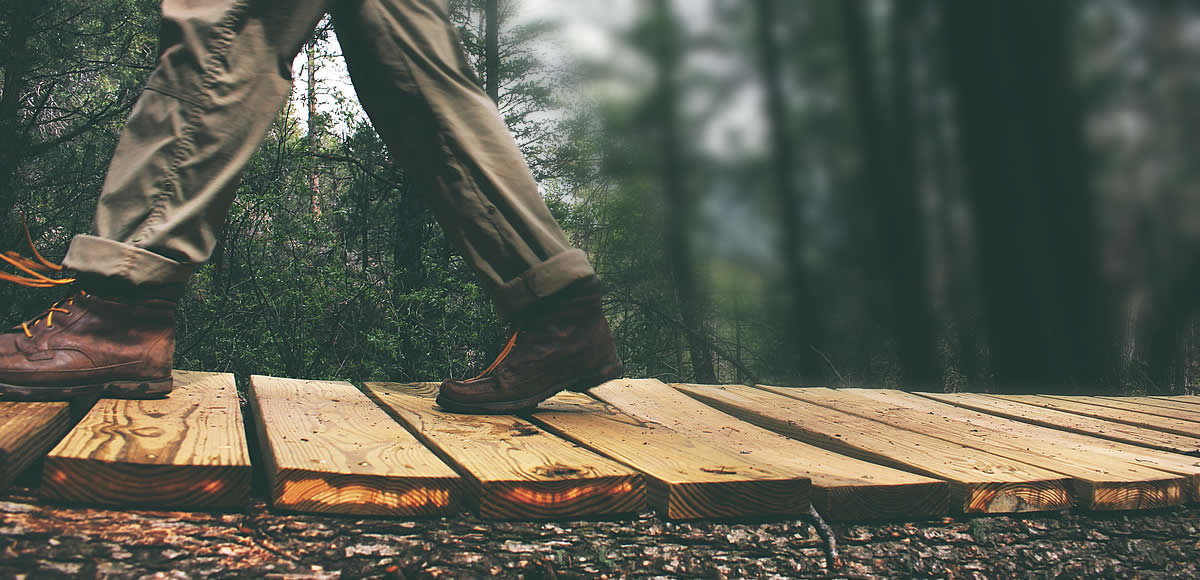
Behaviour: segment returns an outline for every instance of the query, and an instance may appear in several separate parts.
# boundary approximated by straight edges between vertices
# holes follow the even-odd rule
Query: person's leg
[[[467,411],[506,411],[530,407],[569,384],[594,383],[618,374],[621,368],[600,305],[600,294],[593,270],[582,251],[571,247],[543,200],[531,172],[497,110],[474,77],[447,16],[445,0],[349,0],[332,6],[334,25],[361,103],[394,156],[429,182],[427,201],[452,242],[479,276],[500,314],[523,330],[507,358],[478,380],[444,382],[439,400],[449,408]],[[533,351],[549,354],[530,362]],[[526,363],[520,373],[512,369],[520,360]]]
[[[170,391],[174,344],[174,307],[193,269],[210,258],[242,170],[290,93],[291,62],[325,11],[327,0],[163,0],[159,61],[125,126],[102,189],[92,234],[74,238],[63,265],[79,273],[78,284],[83,292],[26,323],[0,335],[0,395],[38,399],[68,398],[89,393],[137,397],[162,395]]]
[[[77,272],[119,278],[138,285],[179,283],[188,280],[193,269],[210,258],[244,167],[285,102],[291,88],[291,63],[326,10],[328,0],[163,0],[159,61],[125,126],[104,182],[92,233],[74,238],[63,265]]]

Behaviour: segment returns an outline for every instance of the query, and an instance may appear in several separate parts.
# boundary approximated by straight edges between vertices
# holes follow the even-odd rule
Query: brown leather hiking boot
[[[41,315],[0,334],[0,396],[6,399],[39,400],[62,400],[93,394],[122,398],[149,398],[163,396],[171,391],[173,384],[171,374],[174,350],[174,301],[157,298],[133,299],[102,298],[82,291],[71,298],[53,306]]]
[[[48,288],[71,284],[83,289],[73,296],[52,306],[37,317],[0,333],[0,398],[29,400],[62,400],[94,394],[124,398],[147,398],[163,396],[173,390],[172,369],[174,349],[174,313],[176,302],[183,292],[183,284],[139,286],[117,279],[91,275],[74,278],[58,277],[64,267],[47,260],[37,251],[22,214],[22,225],[33,258],[24,257],[13,251],[0,253],[0,260],[26,275],[0,273],[0,279],[27,287]]]
[[[623,366],[616,353],[614,340],[601,308],[602,289],[598,280],[591,278],[571,286],[518,318],[517,328],[496,360],[479,376],[465,381],[447,380],[441,384],[437,403],[448,411],[467,413],[511,413],[534,408],[542,401],[565,389],[583,392],[602,383],[623,376]]]

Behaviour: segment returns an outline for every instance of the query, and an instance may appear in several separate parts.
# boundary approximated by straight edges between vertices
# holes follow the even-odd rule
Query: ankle
[[[136,302],[148,300],[162,300],[177,303],[182,299],[187,283],[159,284],[135,284],[130,281],[120,278],[87,273],[80,273],[75,278],[75,287],[91,295],[102,298],[124,302]]]

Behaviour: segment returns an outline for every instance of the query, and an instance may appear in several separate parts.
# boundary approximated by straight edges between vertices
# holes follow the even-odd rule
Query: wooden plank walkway
[[[1101,397],[1101,398],[1115,401],[1119,401],[1123,400],[1131,403],[1135,403],[1149,407],[1160,408],[1182,412],[1180,415],[1165,415],[1168,416],[1178,416],[1192,420],[1196,420],[1189,417],[1184,417],[1184,414],[1194,417],[1200,417],[1200,403],[1176,400],[1171,398],[1159,397]]]
[[[908,393],[888,390],[682,385],[631,379],[611,381],[585,395],[562,392],[529,414],[488,416],[451,414],[435,406],[433,383],[368,383],[364,391],[347,382],[251,377],[248,399],[252,421],[245,421],[232,375],[176,371],[177,390],[161,400],[99,400],[74,428],[69,407],[62,403],[0,402],[0,484],[6,484],[44,455],[40,494],[48,500],[175,509],[240,509],[248,500],[255,463],[265,476],[273,506],[292,511],[409,517],[448,515],[465,506],[492,520],[617,517],[654,507],[668,519],[796,517],[813,505],[827,518],[845,520],[925,518],[953,512],[996,513],[1054,510],[1075,506],[1091,510],[1152,509],[1200,500],[1200,397],[1081,397]],[[251,422],[261,454],[253,455],[245,432]]]
[[[961,407],[1040,426],[1177,453],[1200,456],[1200,438],[1172,434],[1127,424],[1014,402],[983,394],[951,393],[916,393],[921,396]]]
[[[949,509],[949,484],[943,481],[851,458],[791,439],[753,425],[716,410],[656,380],[623,379],[610,382],[591,390],[590,394],[640,420],[659,424],[712,446],[735,452],[749,460],[812,480],[813,504],[825,518],[845,520],[920,518],[946,514]]]
[[[550,398],[531,417],[552,432],[643,472],[647,480],[648,502],[667,518],[680,519],[723,517],[786,517],[807,513],[810,506],[810,480],[746,459],[738,454],[707,445],[689,436],[654,423],[641,421],[618,411],[610,405],[580,394],[565,392]]]
[[[1078,479],[1077,488],[1081,503],[1093,510],[1117,510],[1150,509],[1182,504],[1200,489],[1200,469],[1195,460],[1170,453],[1137,447],[1031,425],[1015,424],[1009,420],[959,408],[903,392],[891,390],[847,389],[838,392],[856,402],[864,400],[871,402],[858,408],[886,415],[888,421],[906,421],[915,426],[942,421],[946,427],[944,432],[969,444],[1014,458],[1028,457],[1029,461]],[[1090,506],[1082,498],[1090,496]]]
[[[454,513],[460,505],[462,482],[458,475],[354,386],[346,382],[312,381],[252,376],[250,398],[273,506],[284,509],[309,512],[402,516],[430,516]]]
[[[1190,421],[1200,423],[1200,406],[1187,403],[1175,403],[1165,402],[1153,403],[1154,399],[1142,399],[1109,397],[1072,397],[1065,399],[1127,411]],[[1063,397],[1055,396],[1051,398],[1063,400]]]
[[[174,371],[177,389],[166,398],[154,400],[125,400],[101,399],[46,457],[41,486],[41,497],[61,501],[119,505],[214,509],[244,507],[249,499],[252,475],[244,424],[232,374]]]
[[[1068,478],[1059,473],[926,435],[915,433],[854,415],[797,400],[761,389],[742,386],[714,386],[686,385],[679,387],[686,393],[750,422],[797,439],[844,454],[949,481],[952,487],[953,509],[968,513],[1000,513],[1065,509],[1073,505]]]
[[[993,395],[1002,399],[1045,408],[1059,410],[1086,416],[1114,421],[1145,428],[1192,437],[1200,437],[1200,423],[1134,411],[1124,410],[1073,399],[1034,395]]]
[[[0,489],[7,487],[14,479],[51,449],[71,427],[69,405],[65,403],[31,402],[0,402]]]
[[[517,417],[451,414],[437,409],[432,398],[436,395],[436,383],[401,384],[389,383],[366,383],[367,392],[379,403],[392,411],[395,417],[444,460],[457,468],[467,481],[470,501],[482,517],[494,519],[531,519],[601,517],[632,514],[646,509],[646,492],[642,476],[634,470],[547,433],[529,421]]]

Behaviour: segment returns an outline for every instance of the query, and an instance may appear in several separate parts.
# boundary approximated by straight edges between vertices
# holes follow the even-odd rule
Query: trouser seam
[[[471,194],[482,199],[485,218],[499,239],[506,239],[500,228],[495,221],[493,203],[482,194],[479,182],[471,172],[465,168],[459,160],[462,150],[454,147],[443,131],[439,130],[435,127],[434,131],[439,144],[447,156],[447,165],[452,166],[453,169],[469,187]],[[425,92],[415,73],[416,69],[408,52],[411,47],[405,45],[399,51],[415,90],[419,96],[418,101],[423,102],[431,115],[440,123],[445,124],[447,119],[437,109],[433,102]]]
[[[195,137],[200,124],[202,113],[208,111],[212,104],[211,93],[218,81],[217,69],[225,59],[235,36],[234,29],[246,11],[249,0],[240,0],[231,6],[225,18],[215,27],[208,53],[201,67],[200,102],[182,98],[166,90],[152,89],[159,93],[175,98],[181,102],[181,113],[183,120],[180,137],[174,145],[171,160],[152,200],[151,211],[132,240],[135,244],[152,233],[155,226],[164,221],[168,202],[173,197],[180,196],[179,171],[188,158],[195,153]]]

